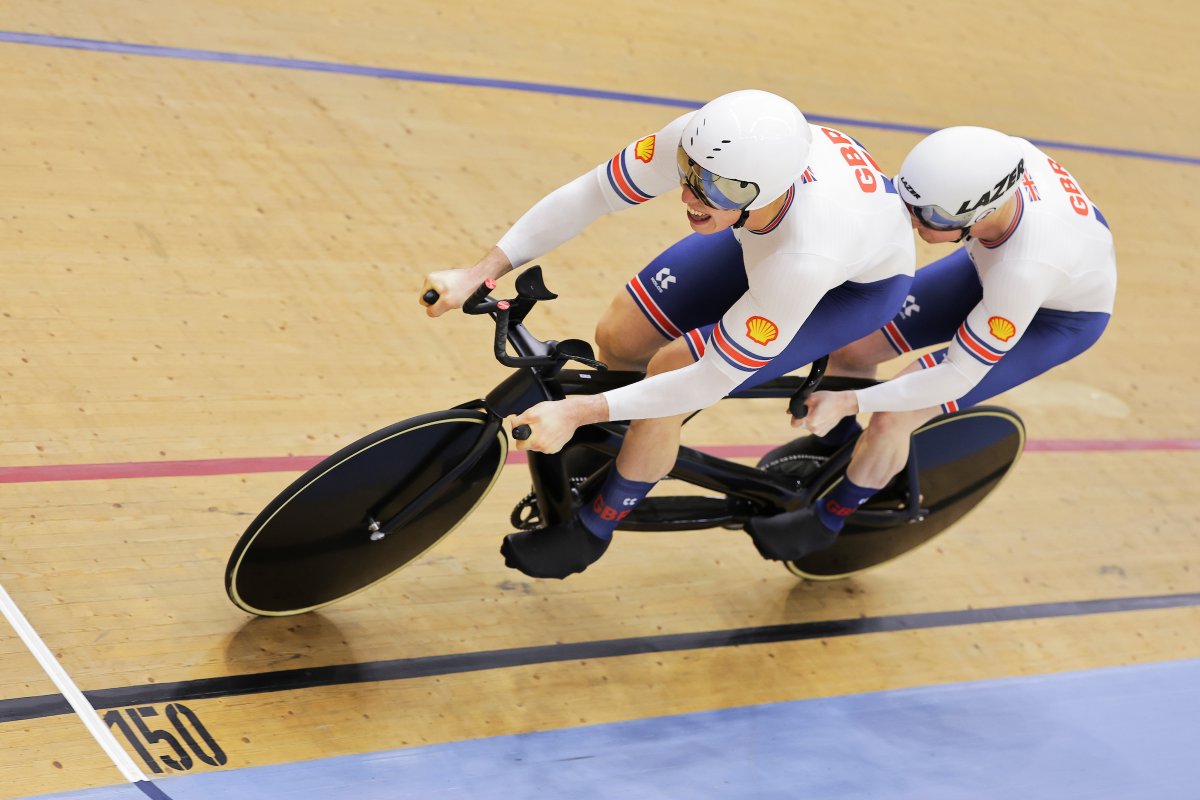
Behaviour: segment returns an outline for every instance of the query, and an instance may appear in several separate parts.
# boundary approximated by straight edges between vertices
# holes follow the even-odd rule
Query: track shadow
[[[239,672],[300,668],[331,663],[352,664],[357,662],[352,647],[344,634],[332,621],[316,612],[290,617],[253,617],[241,626],[229,639],[225,648],[225,661]]]

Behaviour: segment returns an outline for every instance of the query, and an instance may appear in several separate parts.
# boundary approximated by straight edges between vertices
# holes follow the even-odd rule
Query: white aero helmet
[[[1003,205],[1017,189],[1024,169],[1022,149],[1017,139],[988,128],[961,126],[939,130],[919,142],[906,157],[894,182],[900,196],[921,224],[929,228],[946,231],[969,228]]]
[[[761,90],[740,90],[718,97],[697,110],[686,124],[677,155],[680,179],[706,204],[717,209],[751,211],[768,205],[786,192],[805,172],[811,141],[811,132],[806,119],[796,106],[782,97]]]

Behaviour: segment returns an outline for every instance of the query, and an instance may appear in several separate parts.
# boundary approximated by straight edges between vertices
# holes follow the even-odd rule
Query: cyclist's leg
[[[891,479],[905,467],[910,455],[912,431],[942,412],[939,406],[911,411],[875,413],[857,440],[844,478],[814,506],[814,522],[818,523],[833,536],[840,532],[848,516],[887,485]],[[920,367],[919,359],[899,374],[902,375]]]
[[[775,358],[767,369],[758,371],[743,387],[774,378],[798,368],[825,354],[838,352],[858,354],[860,362],[872,365],[857,374],[871,375],[875,364],[894,355],[878,329],[889,320],[909,294],[911,282],[902,276],[870,284],[848,283],[834,289],[823,297],[785,351]],[[823,437],[804,435],[773,448],[759,460],[758,466],[801,477],[821,459],[832,455],[861,430],[854,416],[843,420]]]
[[[652,357],[671,342],[680,340],[682,333],[717,319],[748,289],[741,249],[730,230],[712,235],[692,234],[672,245],[632,278],[614,298],[598,323],[595,336],[598,347],[597,357],[613,369],[645,371]],[[573,476],[593,475],[611,460],[585,448],[578,448],[565,454],[568,472]]]
[[[866,337],[886,324],[905,300],[911,288],[911,280],[904,275],[868,284],[846,283],[827,293],[817,305],[797,334],[780,355],[743,385],[748,387],[785,373]],[[769,559],[794,560],[830,546],[838,535],[817,518],[817,511],[810,506],[772,516],[751,518],[745,528],[761,555]]]
[[[878,331],[839,352],[831,361],[864,372],[869,365],[949,340],[970,311],[982,299],[982,287],[965,248],[961,248],[917,271],[910,291],[898,313]],[[879,413],[872,416],[869,426],[858,441],[847,475],[851,483],[864,488],[881,489],[904,465],[908,456],[909,434],[926,421],[937,415],[941,409],[932,408],[909,412]],[[901,375],[922,367],[919,359],[904,369]]]
[[[747,290],[742,250],[729,230],[709,236],[692,235],[674,245],[631,280],[624,295],[615,299],[602,319],[596,334],[600,359],[617,368],[663,371],[688,364],[682,332],[716,320]],[[584,569],[603,554],[616,524],[644,498],[655,482],[669,471],[677,452],[682,416],[647,426],[636,420],[624,440],[616,469],[609,470],[598,492],[587,499],[579,514],[559,525],[507,535],[501,550],[507,564],[533,576],[561,578]],[[569,450],[564,456],[572,473],[586,458],[573,459]],[[633,474],[622,474],[627,467]]]
[[[890,351],[897,355],[949,340],[961,322],[982,296],[982,289],[973,265],[964,248],[917,271],[909,292],[896,315],[877,332],[855,343],[845,356],[856,357],[860,367]],[[911,431],[940,411],[934,408],[902,413],[873,415],[867,428],[859,437],[846,476],[813,510],[814,518],[804,524],[813,541],[829,543],[841,528],[847,516],[884,486],[902,469],[908,458]],[[776,449],[813,450],[839,445],[859,430],[856,418],[848,417],[829,433],[838,437],[836,441],[819,440],[810,443],[803,438]],[[918,369],[919,361],[907,369]]]
[[[1082,354],[1098,340],[1109,322],[1110,315],[1102,312],[1072,312],[1041,308],[1034,317],[1023,336],[1003,358],[987,372],[979,384],[952,404],[943,405],[943,411],[970,407],[1024,383],[1045,372]],[[945,357],[945,352],[936,354],[937,361]]]
[[[847,479],[856,486],[877,491],[885,486],[905,465],[908,459],[912,432],[921,425],[941,413],[940,406],[904,412],[879,412],[872,415],[870,423],[856,442],[851,461],[846,470]],[[918,360],[899,373],[898,377],[921,368]]]
[[[868,284],[844,284],[827,293],[817,305],[797,334],[780,355],[743,385],[748,387],[793,370],[823,355],[857,341],[886,324],[905,298],[910,288],[910,280],[904,276]],[[747,523],[746,530],[762,557],[788,561],[830,547],[838,534],[817,519],[817,511],[809,507],[768,517],[755,517]],[[790,447],[785,445],[774,452]]]
[[[947,341],[961,322],[958,309],[965,307],[969,310],[980,300],[982,290],[973,266],[965,249],[961,248],[917,271],[910,290],[897,314],[878,330],[830,354],[828,374],[852,377],[874,378],[878,364],[913,350]]]
[[[968,314],[982,299],[982,287],[965,247],[960,249],[916,271],[910,291],[898,313],[878,331],[894,357],[917,350],[949,341]],[[872,355],[880,355],[879,351],[872,351]]]
[[[690,414],[632,421],[616,461],[617,471],[630,480],[654,483],[662,479],[674,465],[680,442],[680,433],[684,421]],[[686,339],[680,338],[661,348],[650,361],[647,370],[648,377],[688,366],[695,361]]]
[[[614,369],[644,370],[654,354],[667,343],[681,337],[685,332],[717,320],[748,289],[741,249],[730,230],[711,235],[691,234],[667,249],[630,280],[624,289],[615,296],[598,323],[595,336],[599,351],[598,357]]]
[[[649,319],[625,291],[614,296],[597,325],[595,335],[598,350],[597,357],[612,370],[644,371],[652,356],[669,341]]]
[[[632,421],[622,444],[614,469],[610,470],[599,490],[585,502],[579,513],[564,522],[538,530],[508,534],[501,548],[506,564],[532,576],[560,578],[582,571],[602,556],[622,518],[632,511],[674,464],[679,444],[679,432],[686,415],[668,418]],[[648,365],[648,375],[686,366],[693,361],[684,340],[678,339],[659,349]]]
[[[619,522],[633,510],[672,466],[678,449],[679,433],[684,416],[671,418],[632,421],[622,444],[614,469],[609,471],[598,491],[587,499],[577,514],[562,522],[536,531],[527,531],[507,535],[501,549],[507,564],[535,577],[562,578],[585,569],[603,555]],[[662,371],[666,363],[677,363],[680,367],[691,361],[679,358],[687,350],[681,339],[660,349],[649,364],[649,372]]]
[[[896,357],[896,353],[882,331],[876,331],[831,353],[826,374],[845,377],[873,379],[876,375],[878,364]]]

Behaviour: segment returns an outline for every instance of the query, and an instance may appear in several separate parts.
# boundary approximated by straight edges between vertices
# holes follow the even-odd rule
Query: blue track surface
[[[653,800],[657,798],[817,798],[829,800],[1192,800],[1200,799],[1200,659],[1054,675],[930,687],[757,706],[461,742],[284,765],[175,777],[157,783],[172,800],[352,799],[357,800],[516,800],[548,798]],[[143,793],[129,785],[52,796],[57,800],[145,800]]]

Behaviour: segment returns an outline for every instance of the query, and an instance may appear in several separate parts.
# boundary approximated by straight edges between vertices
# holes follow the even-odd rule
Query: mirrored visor
[[[749,206],[759,195],[760,189],[756,183],[721,177],[705,169],[695,162],[680,144],[677,150],[677,163],[680,181],[687,185],[700,200],[711,208],[723,210],[742,210]]]
[[[905,202],[906,206],[922,225],[933,230],[944,231],[959,230],[968,226],[974,212],[968,212],[960,215],[952,214],[935,205],[915,206]]]

